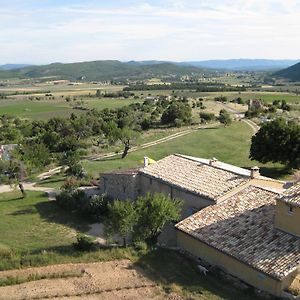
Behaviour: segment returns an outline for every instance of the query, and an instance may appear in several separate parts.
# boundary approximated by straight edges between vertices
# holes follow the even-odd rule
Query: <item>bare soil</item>
[[[183,299],[179,296],[170,294],[166,295],[161,288],[143,274],[141,270],[135,266],[128,260],[121,260],[108,262],[55,265],[51,266],[18,270],[0,271],[0,278],[14,277],[23,278],[27,278],[32,275],[36,275],[40,276],[45,275],[72,273],[77,274],[81,272],[82,276],[78,276],[65,278],[47,279],[38,280],[15,285],[0,287],[0,300],[39,299],[64,299],[73,300],[82,299],[93,300],[100,299],[105,300],[134,299],[151,299],[155,300],[168,299],[176,300]]]

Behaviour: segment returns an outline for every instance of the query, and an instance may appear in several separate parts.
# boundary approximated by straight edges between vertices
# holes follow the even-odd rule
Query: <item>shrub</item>
[[[212,113],[201,112],[200,115],[200,117],[201,123],[214,120],[215,119],[215,115]]]
[[[67,178],[63,185],[62,184],[61,190],[64,191],[72,192],[76,190],[80,185],[78,180],[74,177],[70,177],[68,178]]]
[[[89,217],[95,221],[99,221],[100,219],[108,214],[108,205],[111,201],[111,199],[105,195],[94,195],[87,200],[86,213]]]
[[[94,239],[92,237],[85,235],[78,235],[77,237],[77,241],[74,243],[73,244],[74,248],[79,251],[89,251],[93,249],[95,245],[94,243]]]
[[[133,246],[136,251],[140,251],[144,252],[147,251],[148,247],[146,242],[142,241],[135,241],[133,245]]]
[[[59,206],[67,210],[74,211],[72,210],[80,209],[84,206],[87,199],[86,195],[85,195],[84,191],[80,190],[71,191],[65,190],[64,189],[61,193],[56,196],[56,200]]]

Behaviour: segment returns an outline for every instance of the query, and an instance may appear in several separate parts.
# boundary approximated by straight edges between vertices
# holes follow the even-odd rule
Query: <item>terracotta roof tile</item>
[[[288,204],[293,206],[300,207],[300,181],[293,186],[288,189],[279,197],[277,199],[282,201]]]
[[[156,178],[193,193],[215,200],[239,186],[249,181],[249,177],[218,167],[218,164],[211,166],[203,161],[179,155],[170,155],[140,170],[140,173]]]
[[[223,252],[248,265],[279,280],[283,278],[300,264],[300,239],[292,235],[276,229],[274,224],[276,197],[279,194],[250,185],[236,194],[221,202],[211,206],[207,207],[182,221],[177,224],[176,228],[184,232],[218,250]]]

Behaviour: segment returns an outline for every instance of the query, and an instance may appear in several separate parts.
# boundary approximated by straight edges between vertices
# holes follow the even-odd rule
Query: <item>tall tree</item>
[[[166,223],[179,220],[182,205],[182,201],[176,199],[172,199],[168,196],[164,194],[157,193],[153,195],[149,193],[143,197],[139,197],[136,202],[136,211],[138,215],[138,221],[135,227],[135,232],[136,238],[144,240],[144,239],[150,244],[155,244],[159,235]]]
[[[119,130],[118,135],[119,140],[123,143],[124,147],[124,150],[122,154],[122,159],[126,157],[130,149],[135,142],[139,135],[139,133],[138,132],[128,128],[124,128]]]
[[[224,109],[220,110],[220,111],[218,119],[220,123],[224,124],[225,127],[231,124],[232,122],[232,120],[230,114]]]
[[[23,183],[22,183],[26,176],[26,170],[24,165],[20,160],[13,158],[8,161],[0,161],[0,172],[2,181],[6,182],[12,186],[18,186],[24,198],[26,197],[26,193],[24,188]]]
[[[250,151],[250,158],[253,160],[257,160],[263,163],[272,162],[276,163],[278,162],[284,164],[289,168],[300,168],[300,126],[294,122],[287,122],[284,118],[280,118],[271,122],[264,124],[252,139]]]
[[[133,201],[125,201],[115,200],[112,204],[108,204],[108,217],[106,221],[106,225],[109,232],[113,234],[120,234],[123,238],[123,244],[125,247],[127,243],[126,241],[126,237],[133,232],[134,225],[136,224],[137,218],[137,213],[135,209]]]

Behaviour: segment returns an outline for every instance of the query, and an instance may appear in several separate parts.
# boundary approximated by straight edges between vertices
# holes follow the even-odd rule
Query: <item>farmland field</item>
[[[80,113],[84,112],[83,110],[75,109],[69,104],[63,100],[42,100],[38,101],[34,100],[26,100],[2,99],[0,102],[0,115],[5,114],[17,116],[21,118],[36,119],[46,119],[59,116],[62,117],[68,117],[72,113]],[[83,107],[90,109],[96,108],[100,110],[106,108],[115,108],[125,106],[137,102],[137,100],[129,99],[108,99],[83,99],[84,103]],[[74,106],[76,104],[71,104]]]

